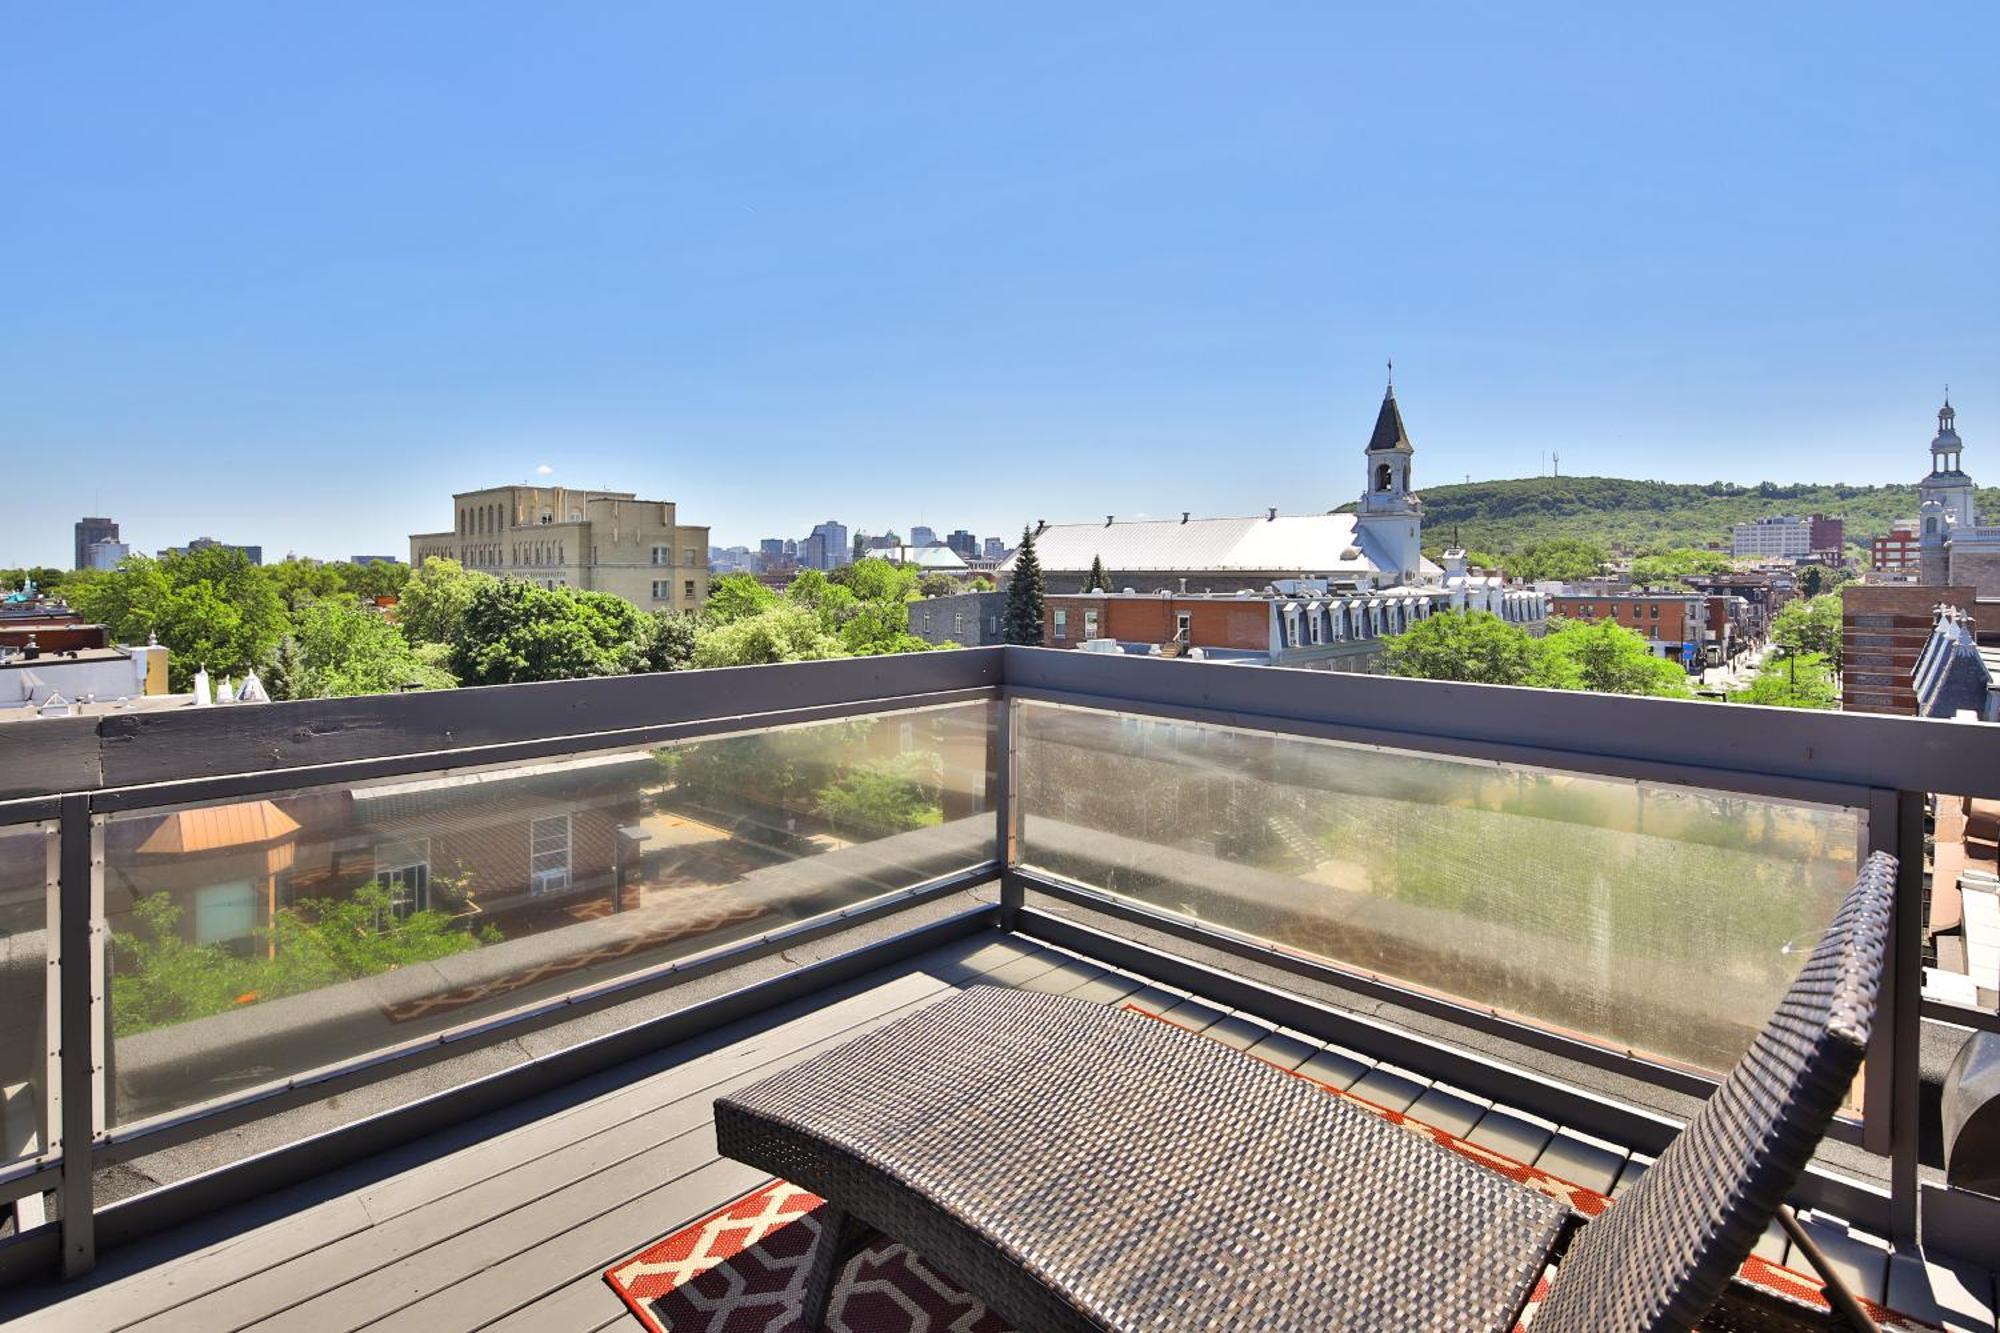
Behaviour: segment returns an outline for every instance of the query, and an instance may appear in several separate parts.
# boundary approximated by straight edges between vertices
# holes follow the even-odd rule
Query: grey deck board
[[[594,1271],[542,1296],[488,1326],[488,1333],[553,1333],[558,1330],[593,1330],[632,1319],[624,1304],[603,1279],[600,1271]],[[638,1325],[631,1321],[627,1326],[636,1332]]]

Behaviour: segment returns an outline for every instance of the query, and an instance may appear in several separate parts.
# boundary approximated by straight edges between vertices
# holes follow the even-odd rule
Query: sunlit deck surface
[[[763,1183],[761,1173],[717,1155],[711,1115],[715,1098],[974,983],[1011,985],[1139,1007],[1286,1067],[1295,1068],[1599,1191],[1616,1193],[1646,1162],[1614,1144],[1491,1101],[1476,1088],[1443,1084],[1418,1067],[1388,1063],[1358,1046],[1337,1045],[1021,935],[983,927],[954,941],[271,1194],[105,1253],[88,1279],[21,1286],[0,1296],[0,1318],[23,1330],[421,1329],[589,1330],[639,1327],[600,1276],[615,1261]],[[1896,1253],[1821,1216],[1808,1219],[1861,1293],[1952,1328],[1995,1331],[1993,1275]],[[1397,1016],[1382,1005],[1321,995],[1314,1000],[1366,1026]],[[835,935],[804,956],[764,966],[801,966],[842,947]],[[1782,1263],[1787,1245],[1774,1231],[1761,1251]],[[995,895],[979,888],[949,906],[974,908]]]

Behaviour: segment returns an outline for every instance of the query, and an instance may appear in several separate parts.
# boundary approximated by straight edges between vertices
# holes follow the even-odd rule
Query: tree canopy
[[[1540,639],[1488,612],[1443,612],[1420,621],[1408,631],[1384,640],[1390,674],[1408,677],[1666,697],[1691,697],[1685,672],[1678,664],[1651,655],[1644,637],[1613,622],[1555,621]]]
[[[631,646],[640,636],[642,617],[636,605],[611,594],[563,588],[549,589],[521,579],[506,579],[477,588],[465,613],[460,637],[451,645],[450,662],[453,673],[466,684],[502,684],[620,674],[629,667]]]
[[[1731,693],[1729,701],[1771,706],[1815,709],[1832,709],[1838,706],[1837,678],[1828,659],[1819,653],[1805,652],[1766,661],[1746,688]]]
[[[307,600],[293,612],[290,631],[278,644],[264,680],[273,698],[294,699],[341,697],[396,691],[407,687],[450,688],[457,683],[450,673],[434,663],[409,642],[399,628],[352,594],[341,593]]]
[[[1634,584],[1642,586],[1679,583],[1687,575],[1730,573],[1734,565],[1728,554],[1718,551],[1677,548],[1653,554],[1643,555],[1633,560],[1630,571],[1630,578]]]
[[[204,667],[218,675],[240,676],[267,663],[287,629],[286,606],[272,580],[240,552],[221,546],[155,558],[134,554],[118,570],[70,580],[65,592],[71,606],[87,618],[105,624],[116,642],[143,644],[150,634],[169,647],[169,683],[176,692],[191,689],[196,672]]]
[[[1536,642],[1540,662],[1534,683],[1548,688],[1588,690],[1592,692],[1681,698],[1692,697],[1685,670],[1678,662],[1652,655],[1645,637],[1608,619],[1596,621],[1566,620],[1553,623],[1542,639]]]
[[[1384,640],[1389,674],[1426,679],[1512,685],[1532,684],[1538,663],[1534,640],[1520,629],[1490,612],[1471,611],[1460,613],[1440,613],[1421,620],[1408,631]]]
[[[1795,599],[1783,606],[1771,620],[1770,640],[1781,654],[1787,656],[1816,654],[1824,658],[1836,675],[1840,669],[1842,653],[1842,600],[1836,594],[1804,599]]]
[[[498,581],[483,572],[466,570],[458,561],[431,557],[407,579],[396,610],[396,623],[412,641],[450,645],[462,637],[465,615],[477,593]]]
[[[1557,537],[1527,544],[1518,551],[1503,558],[1504,567],[1510,576],[1528,582],[1547,580],[1576,581],[1595,576],[1610,559],[1610,553],[1599,543],[1576,538]]]

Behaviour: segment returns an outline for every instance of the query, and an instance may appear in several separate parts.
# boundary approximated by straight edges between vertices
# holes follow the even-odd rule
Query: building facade
[[[106,539],[93,541],[85,548],[84,562],[79,568],[94,570],[115,570],[130,556],[130,545],[119,540]]]
[[[1814,550],[1813,535],[1814,520],[1787,516],[1770,516],[1734,526],[1732,536],[1732,557],[1756,559],[1796,558],[1808,555]]]
[[[1002,625],[1006,594],[999,592],[970,592],[922,599],[908,603],[911,634],[931,644],[951,643],[963,647],[995,645],[1003,642]]]
[[[1900,520],[1894,523],[1889,534],[1874,538],[1871,543],[1870,572],[1915,577],[1921,570],[1921,551],[1917,520]]]
[[[100,542],[117,542],[120,537],[120,528],[116,521],[106,517],[83,517],[74,524],[74,569],[81,570],[92,567],[86,562],[90,545]]]
[[[830,519],[815,526],[805,541],[800,544],[798,560],[801,567],[822,570],[831,570],[850,563],[853,558],[848,528],[835,520]]]
[[[708,527],[680,524],[674,502],[637,499],[634,493],[516,485],[455,494],[455,529],[411,536],[411,562],[420,567],[425,558],[445,558],[499,577],[523,578],[548,588],[565,587],[617,594],[646,610],[691,610],[704,604],[709,587]]]
[[[1646,637],[1651,654],[1691,667],[1711,656],[1706,650],[1716,632],[1711,623],[1706,595],[1695,592],[1628,591],[1624,592],[1581,591],[1558,594],[1553,599],[1553,612],[1564,617],[1588,621],[1609,620]],[[1727,655],[1729,631],[1726,625],[1717,641],[1722,657]]]
[[[1971,605],[1973,591],[1970,587],[1899,584],[1851,584],[1841,589],[1843,614],[1842,635],[1841,706],[1844,711],[1916,715],[1919,704],[1914,682],[1914,672],[1934,629],[1941,606],[1960,607]]]
[[[1810,550],[1815,553],[1830,552],[1844,556],[1845,540],[1844,518],[1813,515],[1810,519]]]

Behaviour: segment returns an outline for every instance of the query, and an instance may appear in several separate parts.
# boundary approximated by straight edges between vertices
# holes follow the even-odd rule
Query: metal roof
[[[1033,538],[1040,564],[1045,571],[1086,572],[1098,557],[1109,571],[1188,571],[1295,572],[1301,575],[1343,573],[1380,573],[1384,568],[1357,531],[1354,514],[1329,513],[1234,518],[1137,520],[1047,526]],[[1010,555],[1001,570],[1011,573],[1017,557]]]

